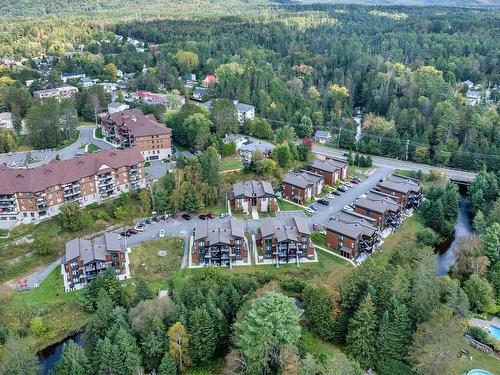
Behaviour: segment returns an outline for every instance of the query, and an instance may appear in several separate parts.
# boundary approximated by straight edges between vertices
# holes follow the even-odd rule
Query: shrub
[[[31,329],[32,333],[36,336],[40,336],[44,333],[45,333],[47,329],[41,317],[33,317],[31,321]]]
[[[479,327],[469,327],[468,332],[468,334],[474,338],[476,340],[486,345],[490,346],[494,346],[494,341],[485,330]]]
[[[418,231],[416,235],[418,242],[426,246],[433,246],[437,243],[438,239],[438,236],[434,230],[430,228],[426,227]]]

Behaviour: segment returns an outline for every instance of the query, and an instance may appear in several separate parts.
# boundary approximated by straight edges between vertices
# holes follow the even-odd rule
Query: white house
[[[235,106],[235,113],[240,124],[243,124],[244,121],[249,120],[253,120],[255,117],[255,107],[251,105],[242,103],[237,102],[239,101],[234,100],[233,102]],[[211,110],[212,106],[212,101],[208,101],[205,103],[203,103],[203,106],[209,110]]]
[[[79,83],[84,87],[89,87],[93,85],[94,83],[92,79],[88,77],[84,77],[80,79]]]
[[[314,138],[315,141],[323,144],[326,143],[330,143],[332,140],[332,136],[330,132],[321,130],[317,130],[315,133]]]
[[[11,129],[12,129],[13,126],[12,121],[12,114],[9,112],[1,112],[0,115],[0,128]]]
[[[129,105],[122,103],[117,102],[113,102],[108,104],[108,113],[112,114],[113,113],[120,112],[126,110],[130,108]]]
[[[229,134],[228,136],[227,134],[223,140],[224,144],[228,144],[232,142],[235,143],[236,147],[236,150],[239,150],[248,140],[245,136],[234,134]]]
[[[85,77],[87,76],[83,73],[80,73],[70,72],[68,73],[62,73],[60,77],[64,84],[65,83],[71,79],[80,79]]]

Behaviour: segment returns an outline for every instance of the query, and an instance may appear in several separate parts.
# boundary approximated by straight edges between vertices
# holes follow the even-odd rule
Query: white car
[[[164,238],[165,236],[165,230],[163,229],[161,229],[159,233],[159,238]]]
[[[332,193],[328,193],[326,196],[326,198],[330,199],[334,199],[335,197]]]
[[[345,211],[352,212],[355,210],[350,206],[346,205],[343,209]]]
[[[143,224],[139,224],[137,225],[133,228],[139,232],[143,232],[145,229],[145,225]]]

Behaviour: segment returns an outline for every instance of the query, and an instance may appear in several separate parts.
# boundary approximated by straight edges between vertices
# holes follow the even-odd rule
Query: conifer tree
[[[113,367],[114,363],[113,356],[113,347],[108,337],[103,339],[99,339],[97,343],[93,352],[93,372],[98,375],[105,375],[109,374],[113,372]]]
[[[405,356],[410,339],[411,330],[410,329],[410,320],[408,315],[408,311],[405,305],[399,302],[397,298],[392,297],[390,303],[389,310],[384,315],[380,324],[378,341],[379,343],[379,353],[382,357],[400,360]]]
[[[144,366],[146,371],[151,371],[159,366],[166,349],[167,344],[165,332],[165,326],[157,314],[153,319],[145,335],[142,339],[140,344],[142,352]]]
[[[90,368],[89,364],[88,359],[83,348],[79,346],[72,341],[68,345],[64,347],[61,357],[57,363],[53,372],[53,375],[64,375],[68,374],[75,375],[86,375],[90,374]]]
[[[347,339],[347,343],[350,354],[359,361],[362,366],[369,368],[373,366],[377,357],[376,347],[377,331],[377,319],[374,306],[371,295],[368,293],[362,302],[351,320],[350,319]]]
[[[120,328],[117,333],[114,342],[113,349],[114,369],[115,369],[114,373],[118,375],[131,375],[136,373],[140,366],[141,360],[135,339],[125,328]]]
[[[189,347],[191,356],[194,362],[202,362],[213,356],[216,348],[217,341],[216,341],[214,325],[212,318],[206,310],[202,308],[196,308],[190,315],[188,328],[190,340],[190,343]]]
[[[157,372],[157,375],[177,375],[177,370],[176,365],[174,361],[169,355],[168,353],[165,353],[162,360]]]

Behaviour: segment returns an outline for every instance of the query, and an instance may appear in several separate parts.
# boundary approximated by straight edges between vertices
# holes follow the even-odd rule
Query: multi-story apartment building
[[[241,212],[248,213],[255,207],[258,212],[272,212],[277,211],[278,207],[277,199],[271,184],[265,181],[259,181],[251,180],[249,181],[239,182],[234,184],[232,189],[231,204],[235,212]]]
[[[159,160],[170,159],[172,154],[171,143],[171,129],[162,124],[158,123],[153,115],[146,115],[139,109],[134,109],[113,113],[109,113],[101,116],[101,127],[104,135],[112,142],[124,148],[135,147],[138,149],[146,160]]]
[[[312,197],[321,193],[324,187],[324,179],[322,175],[304,170],[299,172],[288,172],[284,177],[282,185],[282,193],[284,197],[297,203],[302,204],[312,199]]]
[[[417,208],[421,203],[423,199],[423,190],[421,182],[417,179],[414,179],[394,174],[378,184],[378,190],[383,193],[393,196],[398,200],[396,201],[405,208]]]
[[[346,258],[353,259],[363,252],[370,254],[377,248],[380,241],[380,234],[376,226],[376,220],[356,213],[346,212],[342,211],[326,224],[326,245],[337,250]]]
[[[66,248],[64,260],[61,268],[63,276],[65,291],[77,290],[83,287],[100,273],[110,267],[114,268],[119,279],[124,279],[130,276],[129,270],[128,259],[126,253],[122,247],[116,233],[105,233],[103,235],[91,240],[80,238],[76,238],[66,243]]]
[[[315,159],[310,166],[311,171],[324,177],[324,183],[331,186],[335,185],[338,181],[347,179],[348,171],[348,163],[334,159],[327,159],[323,160],[319,159]]]
[[[383,231],[387,228],[395,229],[401,225],[403,217],[402,206],[398,204],[395,198],[379,192],[373,191],[359,198],[355,201],[355,212],[359,214],[373,218],[377,220],[376,227],[381,231]]]
[[[257,245],[261,247],[260,253],[258,253],[259,261],[270,259],[278,265],[281,263],[293,263],[300,264],[301,260],[305,258],[311,259],[315,256],[311,238],[311,233],[306,221],[303,217],[295,216],[291,218],[276,220],[272,218],[260,219],[260,235],[257,241]]]
[[[228,220],[224,219],[210,219],[198,222],[195,228],[193,245],[191,253],[191,261],[194,266],[214,265],[219,266],[231,266],[249,262],[248,244],[244,234],[244,226],[243,222],[232,217]]]
[[[33,94],[34,99],[39,100],[43,100],[49,98],[54,98],[58,100],[71,98],[78,92],[78,88],[69,85],[65,85],[57,88],[42,90],[34,91]]]
[[[20,223],[35,223],[42,219],[57,215],[62,205],[68,202],[77,202],[83,206],[93,203],[98,203],[133,189],[145,187],[146,183],[144,168],[144,159],[139,151],[135,149],[101,151],[66,160],[55,160],[46,165],[28,169],[13,169],[6,167],[0,167],[0,219],[0,229],[8,229]]]

